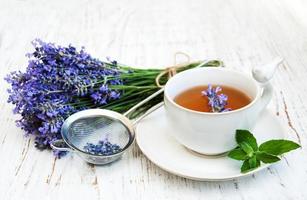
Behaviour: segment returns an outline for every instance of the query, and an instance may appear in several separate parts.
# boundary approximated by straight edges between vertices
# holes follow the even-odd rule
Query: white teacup
[[[273,89],[270,83],[266,83],[263,87],[251,77],[243,73],[236,71],[223,68],[218,68],[208,67],[206,68],[198,68],[185,71],[176,75],[169,80],[165,86],[164,99],[168,122],[172,128],[172,134],[178,142],[190,149],[199,153],[209,155],[216,155],[224,153],[236,147],[235,136],[236,129],[251,129],[255,123],[257,118],[262,110],[267,106],[272,97]],[[209,84],[230,86],[243,92],[252,99],[251,103],[239,109],[227,112],[217,113],[200,112],[188,109],[177,104],[174,99],[177,95],[196,86],[208,85]]]

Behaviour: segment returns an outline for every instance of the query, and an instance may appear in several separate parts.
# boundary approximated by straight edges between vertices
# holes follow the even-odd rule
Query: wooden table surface
[[[307,110],[307,1],[301,0],[210,0],[158,0],[154,1],[144,0],[135,1],[131,0],[108,1],[104,0],[0,0],[0,131],[0,199],[6,200],[41,199],[113,199],[147,199],[248,199],[307,199],[307,152],[306,148]],[[275,93],[270,106],[286,127],[290,138],[301,143],[303,148],[289,154],[278,163],[252,176],[224,182],[198,182],[179,177],[163,171],[148,160],[135,145],[119,162],[103,167],[92,167],[81,161],[78,157],[71,155],[61,159],[55,159],[49,151],[41,152],[34,148],[33,139],[23,137],[23,132],[13,122],[19,117],[12,114],[12,105],[6,104],[8,84],[2,79],[9,71],[26,69],[27,59],[24,55],[33,50],[30,43],[35,37],[65,45],[71,43],[80,47],[84,45],[91,54],[100,58],[110,56],[125,64],[139,66],[165,66],[173,64],[173,54],[177,51],[183,51],[189,54],[193,60],[206,59],[222,59],[227,67],[241,70],[247,72],[254,66],[264,64],[279,55],[286,60],[277,72],[273,81]]]

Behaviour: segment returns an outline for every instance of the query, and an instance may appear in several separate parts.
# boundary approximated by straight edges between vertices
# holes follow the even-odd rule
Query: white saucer
[[[161,168],[171,173],[190,179],[206,181],[219,181],[232,179],[249,175],[270,166],[262,164],[258,169],[251,172],[243,174],[240,171],[241,161],[233,160],[225,156],[217,157],[211,157],[200,155],[189,150],[180,144],[169,134],[173,130],[168,125],[166,121],[164,107],[161,108],[152,113],[141,121],[136,128],[136,138],[138,145],[143,153],[147,156],[147,158]],[[265,110],[260,117],[253,131],[252,131],[256,137],[259,144],[267,140],[285,138],[285,132],[277,117],[268,110]]]

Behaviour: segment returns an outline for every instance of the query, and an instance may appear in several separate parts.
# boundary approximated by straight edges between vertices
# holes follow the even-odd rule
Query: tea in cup
[[[208,68],[198,68],[185,71],[178,74],[171,78],[165,86],[164,99],[167,119],[172,129],[172,134],[179,143],[192,150],[205,155],[215,155],[222,154],[236,147],[235,136],[236,129],[252,129],[256,122],[258,115],[264,110],[271,99],[274,90],[269,82],[262,86],[262,85],[251,77],[243,73],[233,70],[222,68],[206,67]],[[219,112],[214,112],[210,111],[209,100],[206,96],[206,91],[209,92],[208,87],[210,85],[212,92],[218,85],[223,90],[218,94],[222,93],[228,97],[226,106]]]

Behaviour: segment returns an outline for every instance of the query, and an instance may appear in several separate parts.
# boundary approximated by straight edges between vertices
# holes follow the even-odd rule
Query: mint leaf
[[[236,160],[244,160],[248,158],[247,154],[242,150],[242,149],[239,148],[235,149],[231,151],[228,153],[228,157],[229,157]]]
[[[265,142],[258,147],[256,138],[254,137],[252,133],[247,130],[236,130],[236,135],[235,137],[239,147],[237,147],[228,153],[228,157],[237,160],[242,160],[243,162],[241,169],[241,173],[245,173],[253,170],[257,168],[261,165],[261,162],[266,163],[273,163],[279,161],[280,159],[278,156],[290,151],[296,149],[300,147],[300,145],[294,142],[287,140],[279,139],[281,140],[272,140]]]
[[[236,130],[236,135],[235,137],[238,144],[243,143],[241,142],[245,142],[247,143],[251,146],[254,151],[257,151],[258,149],[258,147],[256,139],[253,135],[252,133],[247,130]]]
[[[249,159],[249,161],[250,169],[254,169],[260,166],[260,162],[261,161],[257,160],[257,158],[255,154],[253,157]]]
[[[264,163],[273,163],[279,161],[280,159],[279,157],[272,155],[269,154],[264,152],[258,152],[256,155],[257,159],[263,162]]]
[[[260,162],[261,161],[257,160],[256,156],[252,156],[254,157],[248,159],[244,161],[242,166],[241,167],[241,173],[246,173],[255,169],[259,167],[260,166]]]
[[[245,173],[246,172],[250,169],[249,162],[248,160],[245,160],[242,165],[241,168],[241,173]]]
[[[273,155],[282,155],[282,154],[298,148],[300,147],[300,145],[292,141],[286,140],[282,140],[283,139],[279,140],[272,140],[265,142],[264,143],[260,145],[259,150],[267,153]]]
[[[254,156],[248,160],[249,162],[250,168],[255,168],[257,165],[257,161],[256,156]]]
[[[254,152],[253,148],[246,142],[244,142],[244,141],[239,144],[239,145],[244,152],[246,152],[246,153],[248,157],[252,157],[252,156]]]

